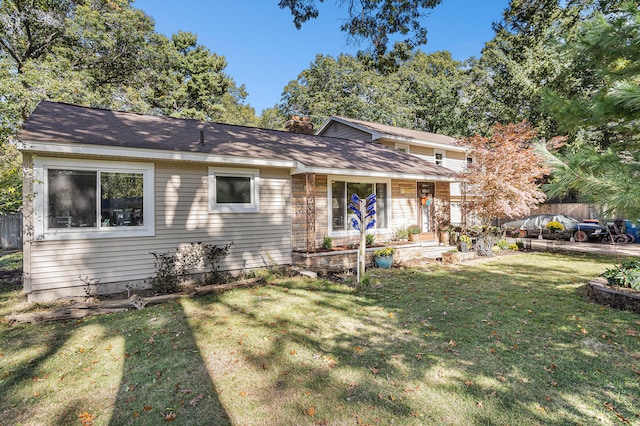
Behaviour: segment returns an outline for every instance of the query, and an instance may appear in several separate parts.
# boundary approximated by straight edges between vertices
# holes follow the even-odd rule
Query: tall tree
[[[597,11],[608,10],[615,4],[620,4],[623,0],[600,1],[596,0],[511,0],[508,8],[504,11],[502,20],[494,24],[495,37],[485,45],[481,57],[475,64],[474,77],[477,86],[473,103],[484,106],[484,112],[479,118],[485,122],[482,127],[487,128],[499,122],[518,122],[524,119],[535,124],[542,134],[549,137],[557,133],[557,124],[542,106],[544,90],[549,88],[564,93],[584,91],[597,82],[597,77],[584,68],[579,72],[566,73],[565,57],[555,48],[572,41],[575,37],[577,27],[580,22]]]
[[[19,152],[6,146],[39,101],[45,98],[89,106],[155,113],[252,125],[256,121],[254,109],[244,103],[247,95],[244,86],[238,87],[224,72],[226,60],[198,44],[194,34],[178,33],[172,41],[155,32],[153,20],[142,11],[132,8],[132,0],[0,0],[0,138],[1,148],[0,181],[18,183],[20,178],[11,175],[21,171]],[[0,211],[6,206],[19,206],[20,190],[10,192],[19,201],[0,204]]]
[[[532,208],[543,202],[546,198],[539,185],[539,180],[548,172],[542,158],[532,145],[538,133],[527,121],[515,124],[493,126],[491,137],[477,135],[464,141],[470,148],[470,155],[474,161],[460,176],[467,182],[470,198],[466,209],[475,213],[485,225],[489,225],[494,218],[528,216]]]
[[[385,59],[386,63],[382,68],[368,56],[341,55],[336,59],[329,56],[318,55],[314,63],[286,86],[283,93],[283,101],[279,108],[283,115],[304,115],[309,117],[318,126],[331,115],[340,115],[398,126],[448,134],[454,136],[467,136],[469,132],[464,119],[465,111],[469,106],[465,101],[464,91],[467,85],[468,79],[464,64],[453,60],[449,52],[438,52],[431,54],[408,50],[394,57],[387,55]]]
[[[371,43],[374,55],[381,58],[387,50],[390,36],[397,35],[406,36],[403,42],[414,47],[425,44],[427,40],[427,31],[423,24],[423,18],[427,15],[429,10],[440,4],[442,0],[351,0],[345,1],[337,1],[340,7],[346,7],[349,16],[340,29],[356,40],[363,39]],[[279,7],[290,10],[294,19],[293,21],[298,30],[306,22],[319,16],[319,12],[316,0],[280,0]],[[325,0],[319,0],[320,4]]]
[[[152,109],[164,115],[177,117],[194,118],[210,121],[222,121],[235,124],[251,124],[256,122],[254,109],[243,103],[247,96],[244,86],[237,87],[232,78],[224,73],[227,63],[224,57],[211,52],[208,48],[198,43],[196,34],[181,31],[171,36],[170,40],[160,36],[156,39],[156,49],[151,52],[155,57],[154,75],[148,83],[151,92],[148,96],[148,101]]]
[[[566,54],[572,59],[571,68],[586,67],[593,70],[601,79],[601,85],[590,91],[567,96],[549,91],[545,104],[550,112],[570,134],[570,143],[554,155],[543,149],[553,169],[553,178],[547,188],[551,195],[561,195],[571,191],[577,192],[582,201],[599,204],[605,207],[605,214],[609,216],[617,215],[640,218],[640,186],[637,181],[640,176],[640,74],[640,12],[636,2],[629,2],[625,8],[605,15],[601,13],[581,25],[578,40],[566,48]]]

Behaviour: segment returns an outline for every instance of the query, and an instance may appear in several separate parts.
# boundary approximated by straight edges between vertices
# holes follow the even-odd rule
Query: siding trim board
[[[293,160],[286,160],[266,159],[226,155],[217,155],[176,151],[168,151],[153,149],[137,148],[133,149],[117,147],[84,145],[75,143],[66,144],[55,142],[37,142],[21,141],[18,148],[23,151],[30,151],[34,153],[67,154],[75,156],[85,155],[121,159],[169,161],[204,162],[243,166],[255,166],[285,168],[298,168],[297,162]]]

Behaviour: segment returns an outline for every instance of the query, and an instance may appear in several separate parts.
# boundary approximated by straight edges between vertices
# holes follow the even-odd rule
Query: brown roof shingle
[[[51,142],[92,145],[138,149],[148,149],[234,156],[245,158],[257,158],[271,160],[295,160],[308,167],[385,172],[392,174],[415,174],[445,177],[454,177],[455,173],[442,167],[381,145],[343,139],[297,134],[279,131],[186,119],[182,119],[84,107],[62,103],[42,101],[24,124],[17,138],[24,142]],[[200,131],[204,131],[204,144],[200,144]]]

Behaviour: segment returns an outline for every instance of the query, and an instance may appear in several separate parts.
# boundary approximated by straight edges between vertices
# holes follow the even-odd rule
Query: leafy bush
[[[505,239],[500,239],[502,240],[498,240],[495,244],[498,248],[500,250],[506,250],[509,248],[509,244],[507,240]]]
[[[333,238],[328,236],[323,237],[322,248],[328,250],[332,249],[333,245]]]
[[[365,237],[367,246],[372,246],[375,242],[375,235],[373,234],[367,233]]]
[[[395,239],[398,240],[404,240],[408,239],[409,234],[406,228],[399,228],[395,230]]]
[[[155,257],[154,265],[156,272],[156,276],[151,281],[153,290],[158,294],[168,294],[177,292],[181,281],[183,277],[182,272],[177,265],[177,255],[175,254],[150,252]]]
[[[610,286],[618,286],[627,288],[631,288],[636,290],[640,290],[640,261],[636,260],[625,260],[619,265],[606,269],[602,276],[606,278]]]
[[[228,254],[231,243],[221,247],[212,244],[192,243],[190,245],[182,248],[177,248],[175,254],[151,252],[155,259],[154,265],[156,269],[156,276],[151,279],[152,288],[158,294],[167,294],[177,292],[180,284],[185,278],[195,270],[209,268],[207,283],[218,283],[222,281],[223,275],[219,271],[219,260]]]

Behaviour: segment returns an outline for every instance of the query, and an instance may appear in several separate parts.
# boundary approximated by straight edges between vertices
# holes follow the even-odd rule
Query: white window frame
[[[150,163],[122,162],[95,160],[87,160],[37,157],[34,161],[34,196],[33,201],[34,241],[110,238],[127,238],[132,237],[155,236],[154,165]],[[100,218],[96,217],[96,227],[78,228],[47,228],[49,190],[48,177],[48,169],[74,170],[81,171],[95,171],[98,175],[102,172],[129,173],[143,174],[143,208],[144,222],[143,226],[107,227],[100,226]],[[101,201],[98,187],[97,186],[96,207],[96,216],[100,215]],[[99,186],[100,179],[96,182]]]
[[[259,203],[260,181],[260,173],[258,169],[228,168],[208,167],[208,199],[209,213],[257,213],[260,209]],[[218,203],[216,199],[216,176],[239,177],[249,177],[251,186],[251,202],[247,203]]]
[[[442,164],[439,166],[446,167],[447,162],[446,151],[442,150],[434,150],[434,163],[437,164],[437,155],[440,154],[441,154],[442,158]]]
[[[348,225],[348,230],[334,231],[332,225],[333,221],[332,202],[332,185],[334,181],[343,181],[346,183],[361,183],[382,184],[387,184],[387,195],[385,199],[385,204],[387,207],[387,227],[385,228],[376,227],[368,231],[366,231],[374,234],[389,232],[392,221],[391,194],[391,179],[384,179],[368,177],[338,176],[340,175],[329,175],[327,182],[327,198],[328,220],[328,226],[327,235],[334,237],[352,237],[359,234],[359,232]],[[349,197],[351,196],[347,196],[347,204]]]

